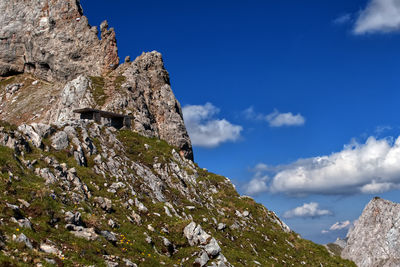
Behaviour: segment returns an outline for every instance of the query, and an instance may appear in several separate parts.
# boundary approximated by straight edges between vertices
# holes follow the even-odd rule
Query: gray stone
[[[78,226],[82,226],[83,224],[82,220],[81,219],[81,214],[79,212],[73,213],[69,211],[65,213],[65,222],[68,224],[72,224]]]
[[[26,201],[23,199],[18,199],[18,200],[21,204],[21,206],[20,207],[26,206],[24,207],[28,208],[30,207],[30,204]]]
[[[118,240],[115,234],[108,231],[102,231],[100,232],[102,236],[106,238],[106,240],[112,243],[116,243]]]
[[[137,223],[135,224],[141,225],[141,219],[140,215],[139,215],[134,211],[132,211],[131,215],[134,221],[135,222]]]
[[[6,205],[7,207],[12,209],[13,210],[19,211],[19,207],[17,205],[9,204],[11,203],[6,203]]]
[[[22,233],[15,239],[15,241],[20,243],[24,243],[27,248],[32,249],[33,247],[29,239]]]
[[[366,206],[358,220],[354,224],[354,228],[349,230],[347,237],[348,237],[347,245],[342,252],[341,257],[354,261],[359,267],[371,267],[376,266],[385,267],[400,266],[400,204],[378,198],[373,198]]]
[[[148,211],[147,206],[146,208],[142,202],[140,202],[136,197],[135,199],[135,205],[141,213],[147,213]]]
[[[73,80],[68,82],[64,87],[62,91],[59,99],[57,105],[55,105],[51,111],[50,122],[58,122],[67,121],[71,119],[79,119],[79,114],[72,112],[76,109],[86,107],[91,107],[95,105],[94,99],[91,90],[93,86],[89,78],[83,75],[81,75]]]
[[[200,257],[199,257],[195,260],[195,264],[197,267],[197,265],[201,267],[205,266],[209,260],[209,257],[206,252],[203,252]]]
[[[108,225],[112,228],[118,228],[119,226],[114,220],[110,219],[108,221]]]
[[[61,251],[57,249],[54,245],[42,243],[40,246],[40,250],[46,253],[56,255],[60,255],[61,253]]]
[[[132,267],[136,267],[138,266],[129,260],[129,259],[124,258],[121,260],[123,260],[126,266]]]
[[[67,148],[69,144],[68,137],[68,135],[63,131],[58,131],[51,139],[52,143],[52,147],[57,150],[62,150]]]
[[[74,235],[77,237],[82,238],[83,238],[89,241],[93,241],[97,239],[98,237],[98,236],[95,232],[94,228],[86,228],[81,226],[71,225],[73,224],[68,224],[64,227],[67,229]]]
[[[49,125],[41,123],[32,123],[31,125],[37,134],[42,138],[46,138],[50,136],[55,130]]]
[[[35,131],[33,127],[29,125],[23,124],[19,126],[18,129],[20,131],[24,134],[28,136],[32,143],[32,144],[38,148],[40,148],[42,145],[42,140],[41,136],[37,133]]]
[[[209,242],[204,248],[208,255],[212,258],[216,257],[221,251],[221,249],[217,242],[215,238],[211,238],[210,242]]]
[[[217,230],[221,231],[225,229],[226,228],[226,224],[222,223],[219,223],[217,227]]]
[[[125,188],[126,186],[124,183],[120,182],[116,183],[114,183],[110,186],[110,190],[111,189],[117,190],[121,188]]]
[[[107,267],[116,267],[120,265],[116,262],[106,260],[105,263]]]
[[[202,228],[200,224],[198,225],[194,222],[189,223],[184,229],[184,234],[188,241],[191,246],[197,245],[198,244],[203,245],[207,244],[209,239],[211,236],[205,232]]]
[[[87,167],[87,162],[84,151],[83,150],[81,146],[79,145],[77,150],[75,152],[74,150],[74,155],[75,161],[76,161],[78,165]]]
[[[29,219],[25,218],[24,218],[17,220],[13,217],[12,218],[11,216],[10,221],[17,224],[21,227],[23,228],[32,229],[32,225]]]
[[[95,197],[94,200],[102,209],[108,212],[111,212],[112,210],[112,201],[110,199],[101,197]]]
[[[42,168],[44,169],[37,168],[35,171],[35,173],[44,179],[46,184],[54,184],[57,180],[57,179],[53,173],[47,168]]]
[[[167,206],[164,206],[164,208],[165,212],[168,217],[172,217],[172,216]]]

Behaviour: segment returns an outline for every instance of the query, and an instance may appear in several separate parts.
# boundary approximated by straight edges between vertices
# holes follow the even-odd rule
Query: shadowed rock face
[[[119,62],[114,29],[107,30],[107,23],[102,24],[101,41],[97,36],[97,28],[89,26],[87,18],[83,14],[79,0],[44,0],[34,1],[12,0],[12,1],[0,1],[0,76],[8,76],[20,73],[31,73],[42,79],[50,81],[64,81],[72,79],[83,73],[96,76],[117,66]]]
[[[156,52],[144,53],[133,62],[129,62],[119,65],[119,61],[114,30],[109,28],[106,20],[100,25],[101,37],[99,41],[97,28],[89,25],[78,0],[47,0],[31,1],[14,0],[0,2],[0,78],[14,76],[18,74],[29,75],[24,78],[18,77],[19,83],[8,87],[0,85],[0,98],[7,98],[0,105],[0,118],[17,124],[35,122],[55,123],[78,117],[73,113],[74,109],[90,107],[134,116],[132,129],[148,137],[158,137],[179,148],[182,155],[189,159],[193,159],[192,146],[184,124],[181,108],[170,87],[169,74],[165,69],[161,54]],[[36,79],[40,79],[39,83],[31,84]]]
[[[359,267],[373,267],[377,266],[384,267],[400,266],[400,204],[378,198],[375,198],[368,203],[359,219],[355,222],[354,229],[349,231],[347,244],[341,254],[343,258],[350,259],[354,261]]]

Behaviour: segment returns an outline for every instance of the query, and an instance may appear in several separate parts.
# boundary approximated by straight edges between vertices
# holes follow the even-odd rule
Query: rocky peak
[[[107,23],[102,24],[101,41],[97,36],[98,31],[96,27],[91,27],[83,13],[79,0],[44,0],[34,1],[12,0],[10,1],[0,1],[0,76],[8,76],[23,73],[31,73],[44,80],[51,81],[64,81],[72,79],[83,73],[90,75],[97,76],[117,66],[119,62],[116,43],[115,34],[113,29],[108,30]]]
[[[342,257],[353,260],[359,267],[380,266],[400,266],[400,204],[396,203],[376,197],[369,202],[366,206],[358,220],[354,223],[354,228],[349,230],[347,244],[342,253]]]
[[[31,1],[14,0],[0,2],[0,96],[3,100],[0,106],[0,118],[16,124],[38,122],[51,123],[80,118],[72,110],[82,108],[94,108],[134,116],[132,129],[148,137],[158,137],[177,147],[186,158],[193,159],[192,146],[184,124],[181,108],[170,87],[169,75],[164,66],[161,54],[157,52],[144,53],[134,61],[119,65],[115,32],[105,20],[100,26],[100,40],[97,28],[90,26],[78,0],[49,0]]]

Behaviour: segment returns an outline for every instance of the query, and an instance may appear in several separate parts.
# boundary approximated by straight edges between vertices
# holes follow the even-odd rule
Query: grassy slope
[[[129,259],[141,266],[159,266],[160,261],[169,266],[178,265],[191,266],[196,256],[190,256],[200,248],[190,247],[183,235],[183,229],[190,221],[176,217],[165,216],[163,203],[154,203],[144,195],[138,197],[149,209],[149,214],[141,214],[142,225],[129,222],[127,217],[132,212],[122,207],[123,199],[132,197],[128,189],[119,189],[116,194],[110,193],[102,185],[98,191],[89,181],[93,181],[100,186],[108,180],[92,172],[93,159],[89,159],[89,167],[79,167],[68,153],[51,151],[45,152],[35,149],[24,158],[38,158],[42,155],[53,155],[60,163],[66,162],[69,167],[76,167],[79,176],[89,187],[94,197],[78,205],[67,199],[62,198],[64,192],[56,185],[45,186],[42,178],[35,176],[33,172],[24,167],[11,149],[0,146],[0,187],[4,189],[0,194],[0,234],[7,246],[0,255],[0,265],[5,266],[30,266],[34,263],[41,262],[46,266],[45,258],[52,258],[61,266],[91,265],[104,266],[104,259],[102,255],[112,255]],[[300,238],[294,233],[285,233],[273,222],[269,219],[269,212],[261,205],[248,198],[240,198],[233,186],[222,177],[197,168],[199,174],[197,190],[206,190],[212,186],[217,188],[218,192],[212,195],[217,209],[210,209],[197,205],[194,211],[184,210],[187,214],[191,213],[196,223],[203,222],[203,218],[207,218],[207,223],[202,223],[202,227],[220,242],[223,253],[230,262],[236,266],[255,266],[254,259],[266,266],[299,266],[303,260],[309,266],[344,266],[356,266],[352,263],[330,255],[325,248]],[[122,131],[118,137],[126,145],[128,155],[131,159],[151,167],[155,155],[166,162],[171,160],[171,147],[163,141],[146,138],[129,131]],[[80,212],[87,227],[93,227],[98,230],[106,230],[116,232],[119,240],[115,245],[102,238],[90,242],[75,237],[65,229],[64,216],[62,210],[67,211]],[[29,250],[19,243],[13,242],[11,236],[23,233],[31,239],[35,248],[47,239],[55,243],[63,252],[63,257],[52,256],[41,252],[37,249]],[[21,209],[22,215],[31,219],[34,230],[23,229],[8,220],[12,216],[16,216],[12,210],[6,207],[6,203],[19,205],[18,199],[23,199],[29,202],[30,206]],[[247,222],[247,226],[234,230],[228,228],[224,231],[217,231],[211,222],[213,216],[217,221],[231,225],[235,220],[235,210],[243,211],[248,210],[253,218]],[[94,204],[92,199],[98,195],[112,199],[114,212],[106,213]],[[171,188],[168,196],[171,202],[180,203],[179,208],[182,212],[186,205],[194,205]],[[176,247],[176,253],[170,256],[162,243],[163,236],[169,239]],[[119,229],[111,229],[107,224],[108,219],[112,219],[120,224]],[[146,242],[144,231],[153,238],[154,248]],[[133,185],[136,192],[140,192],[140,182],[136,181]],[[156,229],[153,233],[146,228],[150,223]],[[39,160],[36,167],[47,165],[43,160]],[[19,178],[9,179],[9,171]],[[161,227],[168,228],[169,234],[160,231]],[[55,200],[49,196],[53,192],[58,196]],[[152,147],[148,150],[143,149],[145,143]],[[225,216],[220,215],[217,210],[225,212]],[[49,221],[56,221],[57,228]],[[182,264],[182,258],[190,257]],[[152,214],[159,213],[161,217]]]

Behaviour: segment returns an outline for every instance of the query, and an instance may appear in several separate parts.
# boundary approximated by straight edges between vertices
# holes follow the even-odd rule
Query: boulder
[[[206,265],[209,260],[209,257],[206,252],[203,252],[200,257],[197,258],[194,263],[194,266],[198,266],[202,267]]]
[[[68,137],[68,135],[63,131],[58,131],[51,139],[52,143],[52,147],[57,150],[62,150],[67,148],[69,144]]]
[[[211,236],[205,232],[202,228],[200,224],[198,225],[194,222],[189,223],[184,229],[184,234],[188,241],[191,246],[198,245],[198,244],[203,245],[207,244]]]
[[[215,238],[212,238],[208,244],[204,247],[205,250],[209,256],[209,257],[213,258],[217,256],[221,251],[221,249],[217,242]]]
[[[94,200],[100,207],[101,208],[107,212],[112,212],[112,201],[110,199],[101,197],[95,197]]]
[[[25,244],[26,247],[30,249],[34,248],[33,247],[29,239],[22,233],[14,240],[17,242]]]

